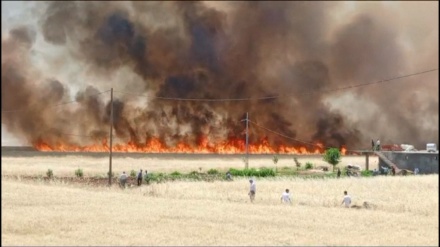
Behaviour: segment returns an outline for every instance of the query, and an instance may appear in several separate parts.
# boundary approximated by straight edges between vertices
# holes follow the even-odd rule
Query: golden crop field
[[[277,178],[257,179],[256,203],[251,204],[247,195],[249,184],[246,178],[236,178],[231,182],[222,181],[204,182],[180,181],[146,185],[121,190],[115,185],[110,188],[52,182],[21,180],[20,176],[25,170],[31,172],[39,171],[37,167],[40,159],[27,158],[30,168],[26,170],[21,158],[17,158],[17,178],[2,178],[2,245],[193,245],[247,245],[274,245],[278,246],[293,245],[376,245],[437,246],[439,240],[438,195],[438,175],[327,179]],[[84,157],[75,157],[75,161],[62,163],[58,159],[54,174],[65,172],[72,176],[71,163],[80,162],[84,164],[96,162]],[[361,205],[366,201],[373,206],[369,209],[347,209],[341,206],[343,190],[349,191],[354,205]],[[2,173],[14,174],[14,158],[2,158]],[[291,190],[293,205],[280,204],[280,195],[286,188]],[[193,169],[192,160],[179,161],[183,168]],[[171,162],[163,161],[164,170],[180,170],[169,168]],[[42,174],[49,168],[43,165]],[[47,163],[54,164],[46,157]],[[160,170],[159,164],[155,169]],[[243,165],[238,163],[235,167]]]

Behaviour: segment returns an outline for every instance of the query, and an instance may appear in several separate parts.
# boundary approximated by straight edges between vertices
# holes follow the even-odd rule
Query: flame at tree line
[[[244,140],[237,138],[229,138],[228,140],[216,143],[209,143],[207,137],[201,137],[197,145],[193,146],[183,142],[180,142],[173,147],[169,147],[157,138],[151,138],[143,144],[130,141],[125,144],[115,144],[111,147],[113,152],[134,152],[157,153],[207,153],[230,154],[238,154],[246,152],[246,145]],[[249,143],[249,153],[260,154],[273,154],[277,153],[282,154],[321,154],[325,151],[324,147],[321,143],[317,143],[308,147],[304,146],[289,146],[283,145],[275,146],[271,146],[266,137],[256,143]],[[32,145],[39,151],[56,151],[67,152],[71,151],[78,152],[109,152],[109,146],[107,139],[103,139],[101,144],[97,144],[82,146],[65,144],[51,145],[46,144],[44,141],[40,140]],[[345,147],[341,147],[341,152],[344,156],[347,150]]]

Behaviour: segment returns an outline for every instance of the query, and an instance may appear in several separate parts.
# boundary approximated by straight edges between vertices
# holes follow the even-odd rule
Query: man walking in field
[[[250,190],[248,194],[250,198],[250,202],[251,200],[252,204],[255,198],[256,190],[256,186],[255,182],[251,179],[249,180],[250,184]]]
[[[344,191],[344,197],[341,205],[344,204],[345,204],[345,207],[348,208],[350,207],[351,202],[351,198],[347,193],[347,191]]]
[[[291,200],[290,196],[289,189],[286,189],[285,192],[282,193],[281,200],[282,203],[287,203],[291,204],[292,203]]]
[[[138,174],[137,178],[137,182],[138,186],[141,186],[142,182],[143,173],[142,168]]]
[[[124,170],[123,172],[120,176],[120,185],[122,188],[126,188],[125,187],[128,177],[125,172]]]

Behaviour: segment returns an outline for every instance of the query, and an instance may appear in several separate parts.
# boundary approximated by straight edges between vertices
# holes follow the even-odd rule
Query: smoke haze
[[[438,71],[381,84],[334,92],[327,90],[438,68],[438,2],[354,3],[332,2],[93,2],[38,2],[29,10],[27,22],[11,21],[10,25],[2,27],[2,124],[7,131],[29,144],[42,142],[52,145],[90,145],[108,137],[110,118],[110,92],[99,93],[114,88],[113,114],[116,142],[141,145],[154,136],[171,146],[181,142],[199,146],[203,135],[212,143],[234,138],[243,138],[244,119],[247,111],[253,122],[290,137],[335,147],[368,148],[371,139],[381,139],[382,143],[410,143],[421,149],[428,142],[438,142]],[[267,139],[271,145],[303,145],[250,124],[250,143]],[[219,102],[166,100],[161,98],[215,99],[254,98],[248,101],[225,101]],[[266,96],[280,96],[272,99],[255,100]]]

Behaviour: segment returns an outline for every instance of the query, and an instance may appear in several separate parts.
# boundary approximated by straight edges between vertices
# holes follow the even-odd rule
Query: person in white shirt
[[[128,177],[125,172],[124,170],[123,172],[120,176],[120,185],[122,188],[126,188],[125,187]]]
[[[249,180],[250,184],[250,192],[248,194],[250,197],[250,201],[253,202],[255,198],[256,190],[256,186],[255,182],[251,179]]]
[[[345,204],[345,207],[348,208],[350,207],[351,202],[351,198],[347,193],[347,191],[344,191],[344,197],[341,205],[344,204]]]
[[[419,169],[416,167],[414,170],[414,175],[418,175],[419,173]]]
[[[286,203],[290,203],[291,205],[291,200],[289,192],[289,189],[286,189],[284,193],[283,191],[281,198],[281,202]]]

